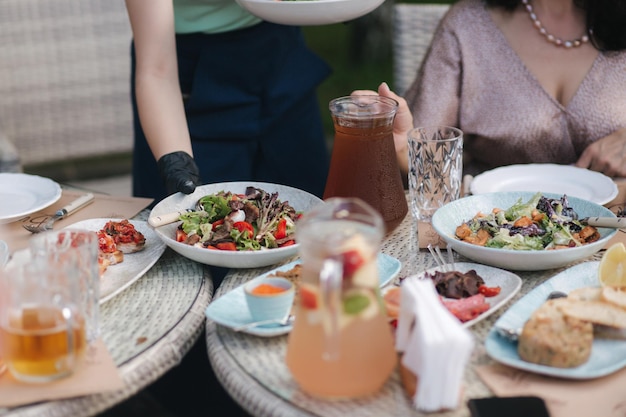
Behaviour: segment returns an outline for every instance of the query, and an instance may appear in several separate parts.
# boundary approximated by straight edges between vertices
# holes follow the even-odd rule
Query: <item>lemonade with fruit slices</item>
[[[296,309],[296,318],[293,329],[289,336],[286,361],[293,376],[302,389],[312,395],[329,398],[345,398],[369,395],[379,390],[396,367],[396,357],[391,329],[386,316],[379,288],[377,257],[381,236],[379,230],[369,225],[347,220],[333,220],[312,225],[299,224],[302,264],[302,279]],[[325,284],[320,274],[329,259],[336,265],[337,280],[334,285]]]

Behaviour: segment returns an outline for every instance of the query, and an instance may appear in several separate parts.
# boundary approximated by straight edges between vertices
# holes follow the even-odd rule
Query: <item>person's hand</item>
[[[160,158],[157,163],[159,172],[169,194],[177,192],[181,192],[185,194],[191,194],[200,183],[200,179],[199,170],[193,158],[188,153],[181,151],[177,151],[165,155]]]
[[[413,117],[411,112],[405,99],[391,91],[386,82],[382,82],[378,87],[378,91],[366,90],[356,90],[351,93],[353,95],[378,95],[396,100],[399,104],[394,121],[393,130],[394,144],[401,171],[405,176],[408,172],[408,131],[413,128]]]
[[[602,138],[591,144],[585,149],[575,165],[582,168],[587,168],[604,174],[611,177],[626,177],[626,127]]]

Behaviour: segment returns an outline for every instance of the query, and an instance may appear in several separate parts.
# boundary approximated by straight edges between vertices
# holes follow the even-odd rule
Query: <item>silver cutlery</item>
[[[179,220],[180,215],[196,211],[204,211],[204,207],[200,202],[201,199],[198,199],[195,204],[194,208],[183,209],[167,213],[160,215],[151,216],[148,220],[148,224],[154,228],[173,223]]]
[[[95,197],[93,193],[87,193],[71,202],[57,211],[52,217],[45,222],[38,224],[24,224],[23,227],[31,233],[38,233],[53,229],[53,224],[57,221],[65,218],[91,203],[94,201]]]
[[[252,328],[264,325],[271,324],[278,324],[282,326],[287,326],[292,324],[295,319],[295,315],[291,314],[281,319],[273,319],[247,323],[243,325],[233,327],[232,329],[237,332],[242,331],[248,330]]]
[[[626,228],[626,217],[587,217],[579,220],[581,223],[596,227],[617,228]]]

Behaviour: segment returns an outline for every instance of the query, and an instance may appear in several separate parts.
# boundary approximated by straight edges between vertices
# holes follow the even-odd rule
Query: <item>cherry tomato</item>
[[[486,297],[492,297],[498,295],[502,289],[498,286],[494,287],[489,287],[486,285],[480,285],[478,289],[480,294],[482,294]]]
[[[248,237],[250,237],[251,238],[254,234],[254,229],[252,225],[248,222],[244,221],[240,221],[233,224],[233,227],[240,231],[242,234],[244,231],[248,231]]]
[[[279,247],[285,247],[290,246],[295,244],[295,240],[289,240],[279,245]]]

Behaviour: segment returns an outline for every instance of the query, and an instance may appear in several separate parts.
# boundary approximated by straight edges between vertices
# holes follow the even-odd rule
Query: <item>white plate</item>
[[[145,274],[158,260],[166,248],[166,246],[161,239],[157,236],[152,228],[144,221],[128,220],[134,225],[137,230],[143,234],[146,240],[144,249],[135,253],[124,254],[124,259],[122,263],[109,266],[103,275],[100,279],[100,304],[104,303],[123,291]],[[103,228],[107,221],[120,221],[123,219],[100,218],[102,219],[90,219],[74,223],[67,227],[97,231]]]
[[[18,173],[0,173],[0,210],[0,224],[11,222],[43,209],[53,204],[60,199],[62,192],[61,188],[57,182],[47,178],[33,175]]]
[[[243,289],[243,284],[210,303],[205,312],[207,318],[214,321],[219,324],[228,327],[234,327],[243,325],[253,321],[247,306]],[[395,258],[381,253],[378,257],[379,282],[381,287],[386,285],[397,276],[401,269],[401,262]],[[293,326],[267,325],[269,326],[257,327],[251,328],[243,332],[262,337],[270,337],[277,336],[289,333]],[[286,271],[291,269],[301,261],[296,260],[267,272],[255,278],[257,280],[268,275],[274,274],[278,271]]]
[[[145,274],[157,261],[165,250],[166,246],[156,235],[150,226],[144,221],[140,221],[130,220],[137,230],[143,234],[146,240],[145,246],[143,250],[135,253],[124,254],[124,259],[122,263],[109,266],[100,279],[100,304],[104,303],[123,291]],[[102,218],[100,219],[90,219],[77,222],[66,227],[74,229],[83,229],[96,232],[103,228],[108,220],[120,221],[122,219],[108,218]],[[24,249],[14,253],[11,261],[24,262],[28,260],[30,256],[30,249]]]
[[[299,248],[299,244],[292,245],[287,247],[255,251],[234,251],[212,250],[197,247],[176,241],[175,237],[180,221],[154,229],[157,235],[171,248],[183,256],[200,263],[229,268],[254,268],[272,265],[296,255]],[[278,192],[278,198],[283,202],[287,201],[298,211],[306,211],[323,201],[319,198],[307,192],[291,187],[269,183],[247,181],[243,182],[229,182],[204,185],[197,187],[193,194],[187,195],[180,193],[173,194],[160,202],[152,209],[150,216],[157,216],[195,207],[197,200],[204,196],[222,191],[230,191],[236,193],[245,193],[246,187],[251,186],[261,189],[269,193]]]
[[[490,308],[472,320],[463,323],[463,327],[469,327],[486,318],[502,307],[520,290],[522,282],[519,276],[508,271],[480,264],[473,263],[455,262],[454,270],[464,273],[472,269],[476,271],[479,276],[483,278],[486,286],[493,287],[498,286],[502,289],[497,296],[484,298],[490,304]],[[441,267],[434,267],[418,274],[405,278],[405,280],[412,279],[422,279],[426,273],[432,274],[437,270],[441,270]]]
[[[298,0],[294,1],[258,0],[237,0],[238,4],[249,12],[266,21],[280,24],[301,26],[306,25],[324,25],[344,22],[358,18],[372,11],[381,5],[385,0]]]
[[[522,191],[552,193],[576,197],[594,202],[601,205],[605,204],[613,200],[618,194],[618,187],[611,178],[599,172],[567,165],[549,164],[522,164],[501,167],[479,174],[471,181],[470,190],[473,195],[502,191]]]
[[[497,192],[492,193],[468,196],[451,202],[438,209],[433,216],[432,225],[439,235],[456,251],[462,255],[476,262],[509,270],[528,271],[542,270],[558,268],[586,258],[601,250],[613,236],[617,233],[616,229],[598,228],[601,237],[599,240],[582,246],[556,250],[516,250],[484,247],[459,240],[455,236],[456,227],[474,217],[478,212],[489,213],[495,208],[508,209],[521,198],[524,202],[529,200],[535,193],[531,192]],[[574,197],[568,197],[569,204],[581,218],[588,217],[615,217],[614,213],[602,206],[592,202]],[[562,194],[554,194],[544,193],[545,197],[561,199]]]
[[[559,368],[546,366],[523,361],[517,353],[517,345],[507,341],[497,335],[496,331],[492,328],[485,342],[486,351],[494,360],[515,368],[546,375],[572,379],[590,379],[600,377],[614,372],[626,366],[626,341],[594,339],[591,355],[587,362],[575,368]],[[521,328],[535,310],[544,303],[549,293],[556,290],[566,292],[579,288],[599,285],[597,274],[600,262],[584,262],[563,271],[525,295],[500,317],[494,325],[509,328]]]

